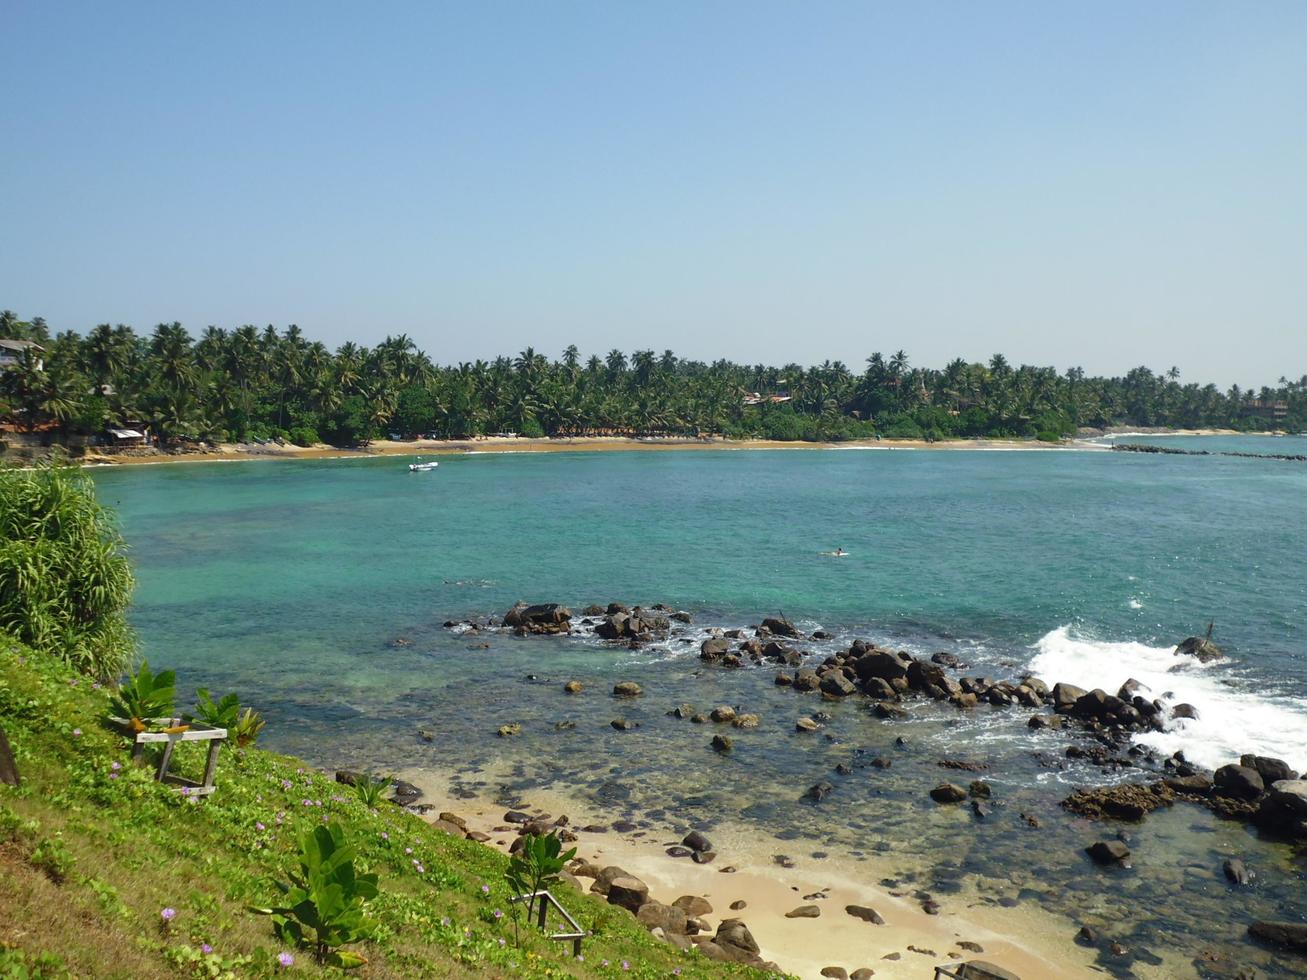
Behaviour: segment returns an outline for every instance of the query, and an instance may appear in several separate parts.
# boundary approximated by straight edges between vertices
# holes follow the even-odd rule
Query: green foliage
[[[253,746],[256,742],[266,723],[260,714],[247,706],[232,726],[230,726],[228,740],[242,748]]]
[[[293,427],[289,430],[288,437],[289,441],[298,446],[303,447],[310,447],[318,444],[321,440],[317,432],[311,427],[303,425]]]
[[[48,877],[56,883],[63,883],[71,873],[74,865],[74,859],[63,842],[57,838],[47,838],[40,841],[33,850],[29,859],[32,865],[45,872]]]
[[[551,883],[556,882],[565,866],[576,854],[576,848],[572,848],[563,854],[561,841],[555,831],[545,835],[526,834],[522,839],[523,845],[519,852],[511,856],[504,877],[515,896],[523,896],[547,889]],[[527,916],[529,921],[537,900],[533,898],[527,900]],[[516,903],[512,906],[515,930],[520,906]]]
[[[135,677],[130,674],[120,686],[110,705],[110,710],[119,717],[126,719],[136,731],[145,731],[151,718],[171,718],[175,699],[175,672],[171,670],[161,671],[157,676],[151,673],[148,661],[144,661]]]
[[[317,961],[345,968],[361,966],[366,962],[362,957],[341,947],[368,939],[375,932],[375,924],[364,914],[364,904],[378,896],[378,875],[357,873],[354,866],[356,851],[347,841],[339,823],[332,822],[327,825],[315,827],[300,838],[299,874],[292,873],[290,883],[277,883],[285,897],[283,905],[252,910],[262,914],[273,915],[276,932],[283,940],[311,950]]]
[[[0,627],[42,653],[59,658],[81,672],[103,680],[117,676],[129,660],[135,641],[125,616],[134,585],[123,542],[109,515],[96,500],[93,482],[82,471],[63,465],[45,465],[32,470],[0,469]]]
[[[215,703],[206,688],[199,688],[196,692],[196,714],[183,716],[183,721],[198,720],[214,727],[231,729],[237,724],[240,708],[238,695],[233,692],[225,695]]]
[[[391,780],[384,777],[373,779],[365,774],[360,774],[354,785],[355,792],[359,800],[366,806],[374,808],[383,801],[383,793],[389,787]]]

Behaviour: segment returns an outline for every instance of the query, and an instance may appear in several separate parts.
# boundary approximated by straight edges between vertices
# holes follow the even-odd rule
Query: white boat
[[[438,466],[438,462],[434,461],[429,462],[415,463],[409,464],[409,472],[424,472],[432,470]]]

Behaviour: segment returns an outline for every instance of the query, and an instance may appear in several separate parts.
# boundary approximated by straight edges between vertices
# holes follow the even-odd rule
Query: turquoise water
[[[1307,465],[1220,457],[1162,457],[1088,451],[953,452],[833,450],[582,453],[444,456],[437,472],[411,475],[402,459],[174,465],[95,470],[102,499],[118,508],[140,579],[134,618],[150,661],[179,668],[181,685],[237,689],[269,716],[268,743],[323,765],[459,768],[477,789],[514,795],[558,785],[639,821],[708,824],[724,815],[853,856],[888,853],[941,894],[974,875],[1003,882],[990,891],[1080,916],[1105,888],[1130,897],[1102,921],[1137,952],[1102,965],[1120,975],[1147,968],[1152,948],[1199,956],[1197,935],[1256,959],[1241,937],[1249,915],[1303,915],[1302,868],[1287,849],[1188,806],[1134,827],[1135,869],[1117,882],[1088,871],[1078,848],[1108,829],[1069,820],[1056,805],[1072,786],[1121,777],[1061,760],[1069,735],[1027,732],[1023,713],[916,706],[907,723],[875,720],[861,703],[820,704],[772,684],[773,669],[706,669],[695,656],[703,626],[744,626],[781,610],[809,631],[821,625],[837,639],[804,645],[818,659],[857,635],[921,653],[948,650],[991,677],[1034,669],[1044,678],[1113,688],[1130,676],[1198,706],[1202,717],[1186,729],[1149,736],[1145,746],[1217,765],[1253,749],[1307,767]],[[692,612],[696,623],[649,650],[613,650],[589,640],[456,634],[442,622],[499,615],[517,601],[666,603]],[[998,817],[983,824],[923,801],[925,790],[947,775],[934,762],[961,755],[986,761]],[[706,728],[665,718],[667,708],[732,703],[764,717],[760,730],[735,732],[736,750],[727,760],[706,751]],[[803,789],[861,753],[897,757],[888,773],[850,776],[819,808],[798,802]],[[1170,647],[1213,621],[1229,662],[1179,671]],[[1219,863],[1237,852],[1263,875],[1233,916]],[[830,712],[826,738],[795,737],[793,720],[816,709]],[[620,706],[601,694],[618,678],[640,681],[646,697]],[[594,694],[566,700],[558,687],[566,677],[581,677]],[[482,785],[486,768],[513,770],[511,785]],[[1018,813],[1039,814],[1044,826],[1033,841]],[[522,723],[522,739],[495,739],[497,726]],[[616,734],[607,723],[620,714],[643,726]]]

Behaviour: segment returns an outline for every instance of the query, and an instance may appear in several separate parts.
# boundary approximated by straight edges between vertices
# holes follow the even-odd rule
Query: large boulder
[[[1283,780],[1295,780],[1299,778],[1299,774],[1291,768],[1285,761],[1275,758],[1244,754],[1240,760],[1240,765],[1256,770],[1267,786]]]
[[[741,961],[759,956],[760,949],[749,930],[741,919],[724,919],[719,925],[713,940],[714,944],[727,949],[737,951],[742,954]]]
[[[957,803],[967,799],[968,793],[965,789],[952,783],[946,782],[940,784],[930,791],[930,796],[935,802],[940,804]]]
[[[1208,637],[1198,637],[1192,636],[1183,640],[1175,649],[1176,655],[1190,656],[1204,663],[1223,658],[1224,654],[1218,646]]]
[[[590,889],[593,894],[608,895],[612,881],[621,878],[633,877],[631,874],[618,866],[608,866],[598,871],[594,876],[595,880]]]
[[[548,603],[529,605],[518,603],[504,615],[504,626],[523,629],[530,632],[551,633],[570,631],[571,610],[557,603]]]
[[[603,639],[616,640],[628,635],[627,627],[630,619],[628,614],[619,612],[609,615],[596,626],[595,633]]]
[[[778,618],[769,617],[763,620],[761,626],[774,635],[792,638],[800,638],[803,634],[787,620]]]
[[[1264,781],[1256,769],[1236,764],[1229,764],[1216,770],[1213,777],[1215,795],[1245,800],[1254,800],[1261,796],[1265,789]]]
[[[871,650],[856,660],[855,668],[859,677],[864,683],[871,678],[880,678],[891,683],[896,679],[907,679],[909,661],[889,651]]]
[[[855,693],[857,689],[853,682],[839,670],[830,670],[822,676],[820,688],[823,693],[835,697],[847,697]]]
[[[1120,840],[1098,841],[1086,848],[1086,852],[1095,863],[1102,865],[1109,865],[1122,863],[1130,857],[1130,849]]]
[[[710,637],[701,644],[700,658],[707,661],[717,660],[729,653],[731,648],[730,642],[721,637]]]
[[[608,903],[625,908],[633,913],[638,913],[641,907],[648,902],[649,887],[644,882],[637,878],[630,876],[614,878],[608,885],[607,897]]]
[[[687,916],[683,909],[675,906],[668,906],[653,900],[649,900],[637,908],[636,918],[650,931],[660,927],[666,935],[684,935],[687,931]]]
[[[1248,928],[1249,934],[1267,943],[1307,953],[1307,923],[1297,922],[1255,921]]]
[[[1064,712],[1069,711],[1081,697],[1089,692],[1074,685],[1063,683],[1056,683],[1053,688],[1051,693],[1055,709]]]
[[[1274,833],[1293,838],[1307,839],[1307,779],[1281,780],[1273,783],[1261,801],[1254,819],[1259,826]]]

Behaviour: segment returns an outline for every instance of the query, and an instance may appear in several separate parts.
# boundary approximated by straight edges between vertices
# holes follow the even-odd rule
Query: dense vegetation
[[[133,651],[133,637],[125,616],[134,584],[121,539],[110,515],[98,504],[92,482],[82,471],[66,466],[48,465],[28,470],[0,467],[0,627],[42,653],[62,660],[85,674],[102,681],[116,678],[125,667]]]
[[[555,362],[529,348],[517,356],[441,367],[401,334],[368,349],[348,342],[333,353],[297,328],[208,328],[195,341],[179,323],[160,324],[145,338],[126,326],[98,325],[84,337],[68,330],[53,337],[40,317],[24,323],[10,312],[0,313],[0,337],[36,340],[46,348],[41,366],[32,352],[0,377],[0,412],[24,427],[51,426],[56,433],[99,433],[106,424],[145,420],[164,442],[282,437],[298,443],[357,444],[390,433],[456,438],[503,431],[535,436],[615,434],[751,437],[797,440],[897,437],[1037,436],[1052,440],[1080,428],[1112,425],[1307,429],[1307,376],[1256,391],[1180,382],[1175,368],[1161,374],[1141,366],[1118,378],[1089,377],[1077,367],[1060,374],[1052,367],[1011,366],[1001,354],[982,364],[956,359],[941,369],[912,367],[902,350],[888,358],[874,352],[860,374],[829,360],[817,367],[708,364],[648,350],[583,358],[572,346]],[[1287,401],[1288,416],[1276,424],[1256,403]],[[761,404],[745,404],[750,392],[762,396]]]

